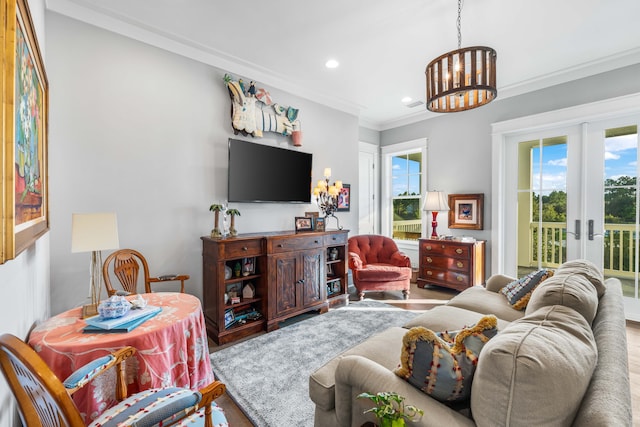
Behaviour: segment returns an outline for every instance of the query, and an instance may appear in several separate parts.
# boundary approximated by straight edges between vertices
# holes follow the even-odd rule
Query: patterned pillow
[[[500,291],[500,293],[506,296],[507,300],[512,307],[517,310],[524,310],[526,307],[533,291],[539,284],[548,278],[553,276],[554,270],[542,269],[531,273],[521,279],[515,280],[503,287]]]
[[[476,325],[453,332],[442,332],[436,333],[423,327],[413,327],[404,336],[400,367],[394,372],[399,376],[435,399],[445,402],[452,402],[465,400],[469,398],[471,391],[471,384],[481,349],[490,339],[497,334],[497,318],[493,315],[488,315],[481,318]]]

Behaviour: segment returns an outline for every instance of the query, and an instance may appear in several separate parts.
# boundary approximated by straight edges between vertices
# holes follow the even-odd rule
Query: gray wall
[[[228,137],[234,137],[230,122],[230,99],[222,78],[226,70],[221,70],[53,13],[47,13],[48,71],[51,83],[50,169],[51,261],[52,313],[56,313],[87,302],[89,253],[71,254],[71,213],[110,211],[117,212],[121,248],[134,248],[146,255],[152,275],[183,272],[191,275],[186,291],[198,296],[202,294],[201,236],[209,234],[213,226],[213,214],[208,211],[210,204],[226,197],[227,179]],[[275,102],[299,108],[304,136],[302,151],[313,153],[313,179],[320,179],[325,167],[331,167],[335,178],[354,184],[359,176],[349,160],[357,157],[358,118],[272,88],[268,88]],[[235,224],[240,233],[293,229],[294,217],[318,208],[312,204],[233,204],[242,212]],[[339,214],[342,226],[351,230],[357,227],[357,210],[355,206],[351,211]],[[290,139],[266,133],[262,141],[293,149]],[[235,76],[249,82],[252,76]]]
[[[491,189],[492,169],[491,146],[491,124],[497,122],[597,101],[633,93],[640,92],[640,64],[639,64],[518,96],[500,99],[480,108],[459,113],[445,114],[420,122],[388,130],[382,131],[380,137],[381,147],[424,137],[428,138],[427,180],[428,190],[441,190],[449,194],[484,193],[484,230],[480,231],[471,230],[447,229],[447,216],[441,213],[438,218],[438,234],[466,235],[481,239],[489,240],[491,235],[491,206],[492,200]],[[486,266],[489,277],[491,262],[491,242],[488,241]]]

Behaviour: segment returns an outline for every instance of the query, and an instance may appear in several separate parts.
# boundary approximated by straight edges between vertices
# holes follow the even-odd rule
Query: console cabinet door
[[[289,312],[296,311],[298,304],[300,287],[298,283],[299,279],[298,271],[300,262],[298,254],[294,252],[276,255],[271,260],[273,277],[272,275],[275,294],[275,299],[269,301],[270,304],[275,304],[274,310],[276,318]]]
[[[312,250],[303,252],[300,254],[302,261],[302,281],[300,285],[302,290],[302,300],[300,304],[301,309],[321,302],[326,299],[326,287],[323,278],[324,252],[321,248],[321,250]]]

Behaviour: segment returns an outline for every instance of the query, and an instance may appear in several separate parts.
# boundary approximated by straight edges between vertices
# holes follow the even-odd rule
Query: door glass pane
[[[637,202],[637,167],[638,146],[637,126],[627,126],[618,128],[607,129],[604,134],[605,140],[605,151],[604,162],[605,166],[604,203],[605,233],[603,241],[604,247],[604,269],[605,277],[616,277],[620,279],[623,285],[624,296],[638,298],[638,225]]]
[[[392,234],[392,238],[406,240],[417,240],[421,235],[421,227],[422,227],[420,203],[422,191],[421,185],[422,179],[422,154],[420,150],[419,152],[393,156],[392,159],[392,215],[393,221]]]
[[[567,136],[561,136],[532,141],[526,141],[519,144],[518,184],[518,242],[517,249],[518,275],[522,276],[534,270],[544,267],[555,268],[566,260],[566,255],[567,169]]]

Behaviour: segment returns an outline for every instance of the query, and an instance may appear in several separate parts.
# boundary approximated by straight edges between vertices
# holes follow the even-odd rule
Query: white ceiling
[[[299,0],[45,0],[48,9],[218,67],[238,77],[256,81],[258,86],[272,86],[358,116],[362,125],[380,130],[432,117],[424,105],[410,109],[401,103],[403,96],[425,101],[424,67],[434,58],[457,47],[457,0],[326,0],[314,2]],[[635,63],[640,63],[640,0],[466,0],[462,13],[462,46],[485,45],[494,48],[498,55],[498,99]],[[323,64],[331,58],[337,59],[341,65],[332,71]]]

